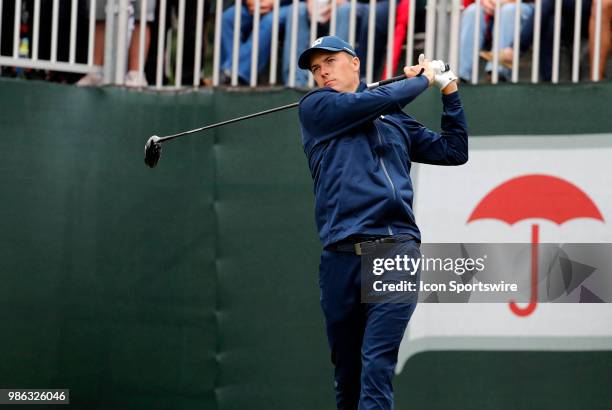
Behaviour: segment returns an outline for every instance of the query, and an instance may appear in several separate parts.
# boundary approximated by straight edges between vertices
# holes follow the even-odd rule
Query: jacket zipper
[[[383,160],[379,155],[379,160],[384,173],[392,189],[393,193],[393,199],[395,200],[397,199],[397,195],[396,191],[395,186],[390,176]],[[378,127],[374,121],[373,123],[376,129],[378,140],[379,138],[379,142],[382,146],[382,140]],[[393,231],[390,225],[387,225],[387,227],[389,235],[393,235]]]

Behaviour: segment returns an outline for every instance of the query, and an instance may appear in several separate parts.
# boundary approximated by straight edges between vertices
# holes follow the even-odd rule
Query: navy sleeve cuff
[[[461,101],[458,90],[452,93],[447,95],[446,94],[442,94],[442,101],[445,107],[446,106],[452,107],[454,106],[456,107],[461,106]]]

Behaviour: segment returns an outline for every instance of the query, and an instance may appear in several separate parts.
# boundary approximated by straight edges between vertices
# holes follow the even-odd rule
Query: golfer
[[[416,303],[361,303],[360,253],[363,248],[377,242],[399,243],[418,252],[420,234],[412,211],[413,190],[410,174],[411,162],[441,165],[462,165],[468,160],[468,134],[466,122],[454,75],[451,71],[435,73],[427,60],[420,59],[420,65],[404,68],[406,79],[370,90],[359,80],[360,61],[352,47],[338,37],[328,36],[317,39],[299,58],[299,67],[311,71],[318,88],[304,96],[299,105],[302,141],[314,182],[316,221],[320,238],[324,248],[320,263],[321,306],[324,313],[332,363],[335,367],[335,388],[337,409],[393,409],[392,381],[400,343],[409,320],[415,308]],[[443,108],[440,133],[429,130],[401,109],[433,84],[441,87]]]

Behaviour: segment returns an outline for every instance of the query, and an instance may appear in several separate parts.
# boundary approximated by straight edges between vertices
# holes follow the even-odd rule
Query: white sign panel
[[[423,243],[506,243],[515,242],[530,243],[536,229],[539,242],[564,243],[612,242],[612,134],[601,135],[493,137],[471,138],[469,163],[463,166],[451,167],[419,165],[412,174],[416,188],[415,211]],[[432,350],[583,350],[612,349],[612,304],[538,304],[529,308],[524,304],[518,307],[519,314],[511,309],[509,304],[429,304],[418,305],[401,344],[397,369],[398,374],[410,356],[421,351]]]

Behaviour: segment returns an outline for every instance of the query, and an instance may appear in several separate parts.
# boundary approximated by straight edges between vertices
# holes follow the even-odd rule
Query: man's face
[[[359,84],[359,72],[360,64],[359,59],[343,51],[337,52],[319,50],[312,54],[310,61],[310,69],[314,77],[314,79],[318,87],[329,87],[339,92],[355,92]]]

